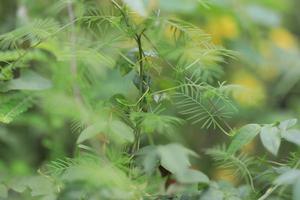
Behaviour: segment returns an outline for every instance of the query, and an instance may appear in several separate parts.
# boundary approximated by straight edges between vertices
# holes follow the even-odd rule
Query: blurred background
[[[237,103],[238,110],[229,121],[232,127],[239,127],[247,123],[271,123],[278,120],[300,117],[300,51],[299,47],[300,31],[300,0],[211,0],[207,1],[185,0],[147,0],[148,9],[159,9],[162,15],[179,18],[194,24],[210,35],[214,44],[222,46],[233,51],[234,58],[228,58],[219,66],[209,65],[206,70],[213,71],[218,80],[231,84],[244,85],[244,89],[234,93],[233,97]],[[67,95],[70,89],[71,78],[67,76],[69,63],[67,55],[62,55],[60,50],[64,48],[63,41],[53,39],[48,41],[38,48],[53,52],[50,56],[40,52],[35,52],[35,56],[26,58],[26,63],[42,74],[52,80],[53,87],[48,90],[34,93],[34,103],[27,111],[15,118],[12,123],[0,123],[0,179],[34,174],[45,162],[66,156],[73,157],[75,150],[75,143],[78,136],[77,125],[73,121],[73,102],[71,95]],[[53,18],[62,24],[67,23],[69,18],[67,9],[60,7],[61,4],[54,0],[0,0],[0,33],[3,34],[30,22],[35,19]],[[101,79],[93,86],[93,91],[86,94],[96,100],[108,98],[117,92],[129,94],[136,94],[136,90],[128,77],[121,78],[120,73],[114,71],[118,64],[111,55],[112,61],[101,61],[95,54],[94,57],[88,57],[88,61],[78,61],[83,66],[88,65],[93,67]],[[227,136],[214,129],[205,130],[196,125],[186,123],[183,127],[166,136],[157,136],[156,140],[162,143],[169,141],[177,141],[194,150],[201,155],[204,149],[213,145],[228,142]],[[204,161],[207,157],[202,156],[197,162],[199,168],[215,179],[228,179],[234,183],[235,179],[228,172],[213,168],[210,162]],[[77,0],[74,9],[75,15],[80,15],[84,10],[84,5],[96,2],[107,6],[110,1],[100,0]],[[262,150],[258,140],[243,148],[247,153],[253,154]],[[297,148],[290,144],[282,144],[280,153],[283,158],[288,151]],[[4,66],[5,56],[0,52],[1,66]],[[143,23],[141,16],[136,16],[137,23]],[[0,94],[0,104],[4,99],[4,95]],[[105,53],[114,54],[113,50]],[[82,58],[86,54],[81,51]],[[85,38],[83,33],[80,37]]]

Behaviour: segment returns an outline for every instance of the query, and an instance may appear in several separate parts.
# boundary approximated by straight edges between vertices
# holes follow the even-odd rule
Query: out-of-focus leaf
[[[288,130],[283,133],[282,132],[282,137],[286,140],[290,142],[300,146],[300,131],[295,129],[292,129]]]
[[[54,200],[55,198],[55,193],[56,191],[54,186],[52,182],[47,178],[43,176],[35,176],[31,177],[25,177],[21,179],[13,181],[9,187],[16,191],[21,193],[25,191],[25,189],[29,188],[32,196],[42,196],[44,200],[45,199]]]
[[[5,185],[1,184],[0,185],[0,198],[7,198],[8,192],[7,187]]]
[[[8,96],[7,101],[1,102],[1,99],[0,102],[0,122],[6,123],[10,123],[16,117],[20,114],[24,112],[30,107],[32,106],[31,97],[20,95],[21,96],[16,95],[16,96],[9,97]]]
[[[261,127],[257,124],[248,124],[239,129],[234,137],[233,141],[231,143],[228,148],[227,152],[231,154],[233,154],[237,151],[239,150],[245,145],[252,141],[256,135],[260,132]]]
[[[224,195],[222,191],[214,187],[210,187],[207,191],[204,192],[200,199],[203,200],[224,200]]]
[[[297,119],[288,119],[290,120],[285,120],[281,122],[280,121],[279,128],[282,130],[286,130],[290,128],[296,124],[297,123]]]
[[[175,174],[179,174],[190,167],[191,165],[189,159],[189,155],[196,156],[198,155],[194,152],[178,144],[167,144],[169,145],[159,146],[157,150],[160,157],[161,163],[162,166],[169,171]]]
[[[30,70],[27,70],[23,72],[19,78],[10,80],[6,82],[0,83],[0,92],[6,92],[12,90],[42,90],[49,89],[52,85],[50,81],[44,78],[38,74]]]
[[[249,17],[251,17],[254,22],[268,26],[274,26],[279,25],[281,20],[279,15],[275,12],[274,11],[258,5],[251,5],[246,8],[246,13],[247,13]]]
[[[300,198],[300,178],[298,178],[293,187],[293,200],[299,200]]]
[[[92,125],[88,127],[84,130],[82,131],[77,140],[77,144],[81,143],[96,136],[98,134],[104,129],[103,124],[99,125],[99,124],[95,125]]]
[[[191,169],[188,169],[184,171],[177,175],[176,176],[176,177],[179,182],[188,184],[195,183],[203,183],[208,184],[209,182],[209,178],[203,173],[199,171]]]
[[[276,127],[270,126],[272,125],[266,125],[268,126],[264,126],[261,130],[260,136],[262,143],[267,150],[274,155],[277,156],[281,141],[280,130]]]
[[[277,178],[275,179],[274,183],[279,185],[283,185],[292,184],[298,179],[300,178],[300,170],[292,169],[282,174]]]
[[[116,142],[118,143],[133,142],[134,139],[133,130],[128,126],[124,123],[118,120],[113,120],[111,121],[100,121],[95,124],[88,127],[80,134],[77,140],[77,144],[81,143],[87,140],[92,138],[101,133],[106,134],[110,137]]]
[[[110,125],[110,129],[109,134],[111,134],[122,143],[125,142],[133,142],[134,140],[134,136],[132,128],[131,128],[124,123],[118,120],[113,120]]]
[[[143,165],[143,170],[148,174],[152,174],[155,170],[155,169],[159,164],[159,157],[156,150],[156,146],[147,146],[143,148],[136,154],[138,155],[140,159],[139,159],[141,162],[142,167]]]

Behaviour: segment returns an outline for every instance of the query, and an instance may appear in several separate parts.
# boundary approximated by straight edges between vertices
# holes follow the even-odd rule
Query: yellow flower
[[[296,40],[294,36],[287,30],[283,28],[276,28],[271,31],[270,36],[271,40],[279,47],[283,49],[290,49],[295,48],[296,44]]]
[[[261,66],[259,70],[259,74],[260,73],[262,78],[266,81],[271,81],[275,79],[277,76],[278,78],[279,73],[278,69],[276,67],[268,65],[264,66]]]
[[[236,176],[234,175],[234,171],[229,169],[216,169],[213,174],[213,179],[220,180],[224,180],[229,182],[235,185],[238,184],[238,180]]]
[[[240,71],[235,74],[232,81],[235,84],[241,85],[243,87],[233,92],[233,96],[235,100],[243,106],[248,107],[255,107],[260,105],[264,103],[266,97],[265,93],[265,89],[260,81],[250,74],[243,71]]]
[[[210,21],[207,27],[208,32],[211,34],[212,34],[212,39],[214,43],[219,44],[220,44],[222,39],[227,38],[232,39],[237,37],[239,33],[237,25],[233,18],[230,16],[222,16],[219,18],[217,18]]]
[[[244,146],[241,150],[243,153],[248,154],[254,154],[256,150],[256,141],[254,140]]]

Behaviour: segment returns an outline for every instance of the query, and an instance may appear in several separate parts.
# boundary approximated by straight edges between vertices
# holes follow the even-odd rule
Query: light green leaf
[[[159,158],[156,146],[147,146],[143,148],[136,154],[140,157],[138,157],[138,161],[140,161],[142,166],[143,166],[143,170],[148,174],[150,175],[151,174],[155,171],[155,169],[159,164]]]
[[[282,137],[286,140],[299,146],[300,146],[300,131],[295,129],[292,129],[288,130],[283,133],[282,132]]]
[[[293,189],[293,200],[299,200],[300,198],[300,178],[298,178],[294,184]]]
[[[5,185],[1,184],[0,185],[0,198],[7,198],[8,192],[7,187]]]
[[[276,127],[270,126],[272,125],[267,125],[262,128],[261,131],[260,135],[261,141],[264,147],[271,153],[276,156],[277,156],[281,141],[280,130]]]
[[[200,199],[203,200],[224,200],[224,193],[220,190],[219,189],[214,187],[210,187],[207,191],[204,192]]]
[[[118,143],[133,142],[134,138],[133,130],[128,126],[124,123],[118,120],[114,120],[110,121],[100,121],[95,124],[88,127],[80,134],[77,140],[77,144],[81,143],[87,140],[92,138],[101,133],[106,134],[116,142]]]
[[[229,146],[227,151],[228,153],[233,154],[237,151],[239,150],[245,145],[252,141],[255,137],[260,131],[261,127],[257,124],[248,124],[239,129],[233,139],[233,140]]]
[[[290,128],[296,124],[297,123],[297,119],[293,118],[295,119],[291,119],[280,122],[279,127],[280,129],[285,131],[286,130]]]
[[[274,184],[283,185],[293,184],[296,180],[300,178],[300,170],[292,169],[282,174],[277,178],[275,179]]]
[[[44,78],[38,74],[30,70],[24,70],[24,71],[19,78],[15,79],[2,83],[0,83],[0,92],[6,92],[12,90],[42,90],[49,89],[52,85],[50,81]]]
[[[77,140],[77,144],[81,143],[85,141],[94,137],[102,131],[103,131],[105,127],[103,123],[98,124],[92,125],[88,127],[84,130],[82,131]]]
[[[187,169],[176,175],[177,180],[182,183],[188,184],[197,183],[203,183],[208,184],[209,182],[209,178],[203,173],[199,171],[192,169]]]
[[[171,172],[175,174],[179,174],[191,166],[189,159],[189,155],[196,156],[198,155],[194,152],[178,144],[167,144],[169,145],[158,146],[157,150],[161,161],[161,165],[166,169]]]
[[[126,142],[133,142],[134,140],[134,136],[132,128],[131,128],[124,123],[118,120],[113,120],[110,124],[110,129],[109,134],[112,134],[113,138],[114,136],[116,141],[117,140],[121,142],[121,143]]]

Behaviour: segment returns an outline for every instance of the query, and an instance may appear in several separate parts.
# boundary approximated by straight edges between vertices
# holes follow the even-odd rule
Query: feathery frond
[[[59,30],[59,24],[55,21],[51,19],[46,19],[44,20],[37,20],[25,26],[19,28],[7,33],[0,35],[0,49],[18,49],[18,46],[23,43],[26,42],[30,41],[36,44],[37,43],[44,39],[45,39],[55,33]]]
[[[254,189],[253,180],[251,172],[249,169],[249,167],[253,166],[255,160],[251,157],[249,157],[242,153],[237,155],[231,154],[229,154],[226,150],[225,144],[221,146],[217,146],[206,150],[206,154],[212,157],[216,164],[222,168],[226,169],[230,169],[234,170],[235,174],[238,174],[248,182],[249,182],[252,188]]]
[[[20,114],[24,112],[29,109],[32,105],[32,98],[29,96],[24,95],[20,94],[9,95],[5,94],[6,95],[0,95],[1,99],[0,100],[0,122],[6,123],[10,123],[16,117]]]
[[[187,80],[179,89],[174,96],[176,105],[179,109],[181,114],[188,116],[187,120],[193,121],[191,124],[202,123],[202,128],[208,128],[212,127],[215,128],[219,128],[223,132],[227,134],[229,133],[224,129],[231,129],[225,120],[230,117],[234,108],[229,98],[222,91],[223,83],[217,88],[214,87],[205,83],[199,83],[189,80]],[[222,128],[225,126],[227,128]]]

